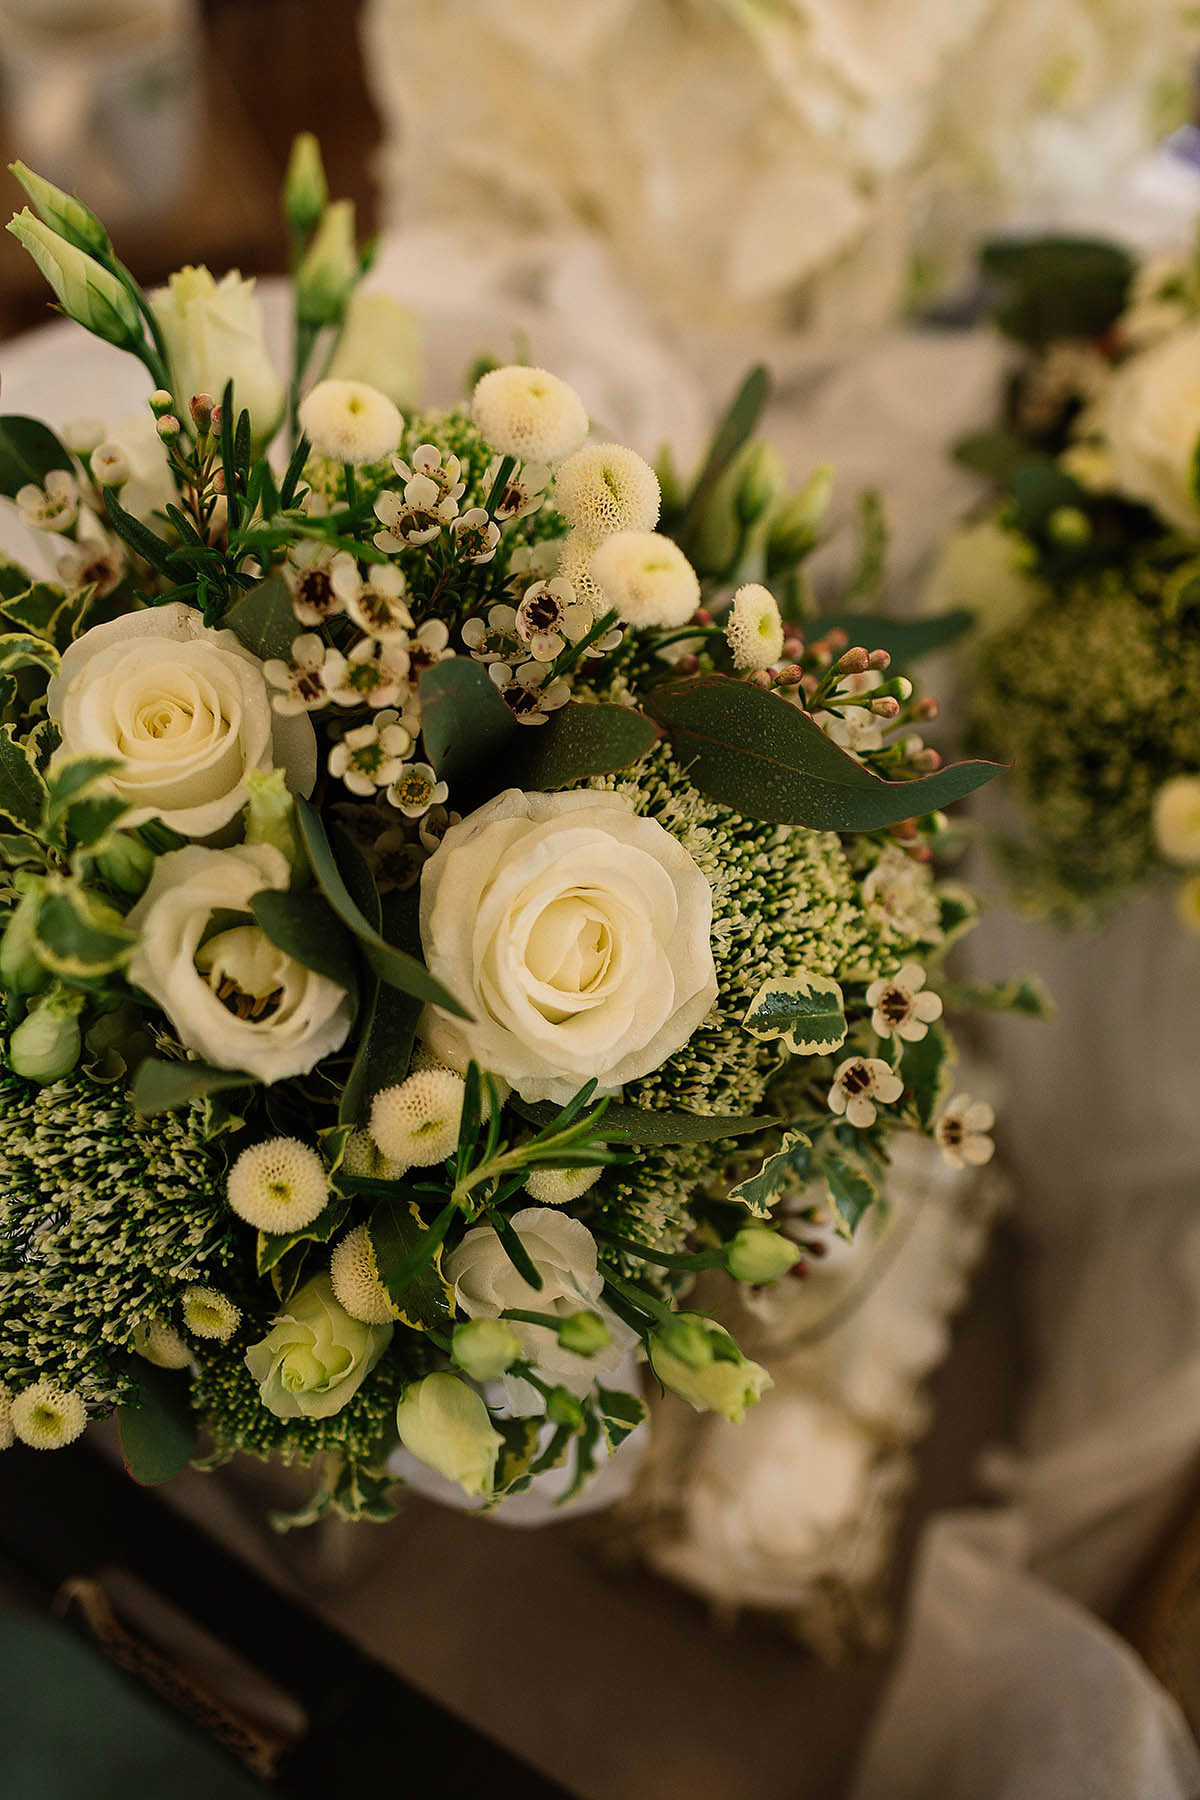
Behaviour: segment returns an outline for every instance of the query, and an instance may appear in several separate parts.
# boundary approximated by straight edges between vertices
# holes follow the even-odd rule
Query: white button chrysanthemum
[[[16,1437],[28,1447],[39,1450],[54,1450],[68,1445],[81,1435],[87,1424],[85,1404],[78,1394],[62,1390],[44,1379],[29,1386],[15,1396],[11,1406],[11,1427]]]
[[[405,1172],[405,1166],[394,1163],[391,1159],[384,1157],[367,1130],[360,1129],[351,1133],[344,1146],[341,1168],[347,1175],[379,1180],[395,1180]]]
[[[554,505],[570,525],[598,539],[619,531],[652,531],[658,522],[661,500],[659,480],[650,465],[636,452],[613,442],[583,447],[563,463],[555,476]]]
[[[156,1366],[168,1369],[181,1369],[188,1366],[192,1359],[192,1352],[180,1334],[163,1319],[152,1319],[135,1333],[131,1343],[135,1353]]]
[[[952,1098],[937,1121],[934,1130],[934,1137],[948,1163],[955,1168],[984,1165],[992,1158],[995,1148],[994,1142],[988,1134],[996,1121],[993,1108],[987,1102],[974,1102],[968,1094],[959,1094]]]
[[[241,1309],[217,1290],[194,1284],[186,1289],[181,1298],[181,1307],[185,1328],[195,1336],[220,1342],[226,1342],[237,1329],[241,1319]]]
[[[866,1128],[874,1123],[876,1116],[876,1101],[887,1106],[899,1099],[903,1091],[903,1081],[882,1058],[851,1057],[841,1063],[835,1071],[833,1083],[828,1096],[828,1104],[832,1112],[846,1117],[848,1123],[857,1128]]]
[[[276,1234],[297,1230],[311,1223],[323,1210],[329,1198],[328,1178],[320,1156],[309,1146],[294,1138],[279,1137],[252,1145],[242,1151],[228,1174],[227,1195],[232,1210],[243,1220],[263,1231]]]
[[[1164,782],[1155,795],[1153,806],[1153,827],[1159,851],[1167,861],[1184,866],[1200,865],[1200,775],[1179,775]]]
[[[542,463],[556,463],[579,448],[589,429],[587,413],[577,392],[564,381],[544,369],[512,364],[486,373],[475,386],[472,404],[473,417],[486,442],[503,456]]]
[[[15,1439],[15,1434],[12,1422],[12,1393],[6,1386],[0,1385],[0,1451],[11,1447]]]
[[[603,591],[591,570],[591,560],[598,547],[598,541],[583,532],[573,531],[561,540],[556,571],[557,576],[570,584],[578,601],[589,606],[597,617],[609,607]]]
[[[524,1189],[538,1204],[552,1206],[569,1204],[579,1198],[593,1186],[602,1172],[601,1165],[578,1169],[560,1169],[544,1168],[531,1170],[524,1184]]]
[[[332,378],[317,383],[299,406],[299,423],[317,455],[355,465],[377,461],[389,456],[398,447],[404,428],[403,418],[393,402],[379,390],[361,381]]]
[[[905,1042],[918,1042],[927,1035],[929,1024],[941,1016],[944,1004],[938,995],[924,990],[927,972],[918,964],[910,963],[903,966],[891,977],[878,979],[869,986],[866,993],[867,1004],[873,1008],[871,1024],[878,1036],[886,1038],[894,1034]]]
[[[377,1325],[391,1323],[399,1315],[379,1277],[373,1245],[367,1226],[361,1224],[345,1235],[333,1250],[330,1265],[330,1278],[335,1298],[351,1317],[365,1324]]]
[[[448,1069],[427,1069],[410,1075],[404,1082],[380,1091],[372,1101],[369,1131],[383,1154],[405,1167],[427,1167],[442,1161],[455,1149],[459,1135],[465,1086],[463,1079]]]
[[[700,583],[690,563],[673,541],[657,533],[622,531],[607,538],[590,558],[590,572],[602,591],[605,606],[615,609],[620,617],[633,626],[670,628],[684,625],[700,605]]]
[[[783,653],[783,626],[777,603],[767,587],[752,582],[740,587],[734,595],[725,624],[725,635],[736,667],[745,670],[766,669],[779,662]]]

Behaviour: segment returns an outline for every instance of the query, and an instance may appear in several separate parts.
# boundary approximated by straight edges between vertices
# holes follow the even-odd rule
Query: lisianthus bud
[[[777,508],[771,521],[767,547],[767,574],[792,566],[810,552],[817,543],[832,494],[834,477],[833,469],[828,465],[820,465],[804,485]]]
[[[707,1329],[707,1321],[693,1313],[681,1313],[676,1315],[655,1334],[656,1340],[670,1355],[694,1369],[702,1369],[712,1362],[714,1353],[711,1337]]]
[[[65,192],[30,169],[20,160],[9,165],[10,171],[21,184],[42,221],[70,244],[83,251],[94,255],[107,256],[112,249],[108,233],[99,218],[78,198]]]
[[[479,1394],[454,1374],[440,1370],[407,1388],[397,1406],[396,1421],[400,1440],[409,1453],[460,1486],[471,1497],[487,1495],[492,1492],[497,1458],[503,1443]]]
[[[278,769],[269,771],[251,770],[243,779],[249,797],[246,813],[244,842],[249,845],[266,844],[274,846],[286,857],[294,874],[305,865],[296,832],[294,798],[288,790],[284,771]]]
[[[782,489],[785,473],[782,459],[771,446],[761,440],[749,444],[740,459],[735,501],[737,515],[744,526],[752,526],[770,509]]]
[[[83,1048],[78,1018],[85,996],[56,983],[45,997],[36,1001],[24,1020],[14,1029],[9,1042],[9,1064],[16,1074],[47,1085],[63,1078],[75,1067]]]
[[[737,1232],[727,1247],[727,1268],[735,1280],[758,1285],[777,1280],[800,1260],[801,1251],[794,1242],[763,1225],[748,1225]]]
[[[298,232],[307,232],[317,223],[325,209],[328,197],[328,189],[319,143],[314,134],[302,131],[294,138],[286,171],[282,194],[284,214],[289,224]]]
[[[648,1347],[651,1365],[659,1380],[698,1411],[715,1411],[733,1422],[740,1422],[747,1406],[757,1400],[773,1383],[766,1369],[744,1357],[734,1341],[719,1325],[697,1314],[684,1314],[651,1334]],[[689,1321],[709,1338],[709,1361],[699,1365],[678,1355],[679,1336],[672,1328]]]
[[[106,884],[131,897],[138,898],[144,891],[154,867],[154,854],[138,835],[119,831],[109,838],[103,850],[96,858],[97,871]]]
[[[0,938],[0,987],[10,996],[27,996],[38,992],[48,984],[49,975],[35,952],[36,926],[45,890],[44,878],[20,872],[14,879],[21,896]]]
[[[124,349],[143,343],[140,319],[132,296],[117,278],[84,251],[54,231],[26,208],[6,226],[33,258],[67,314],[96,335]]]
[[[479,1317],[457,1325],[453,1335],[451,1354],[455,1363],[471,1378],[483,1382],[498,1379],[525,1354],[523,1343],[507,1322],[501,1319]]]
[[[355,244],[354,206],[350,200],[340,200],[326,206],[316,231],[296,273],[295,282],[299,317],[304,324],[316,328],[337,322],[343,314],[350,295],[360,277],[361,268]]]
[[[600,1314],[589,1310],[581,1310],[562,1319],[558,1327],[558,1343],[564,1349],[585,1357],[596,1355],[608,1348],[612,1341],[612,1334],[607,1324]]]

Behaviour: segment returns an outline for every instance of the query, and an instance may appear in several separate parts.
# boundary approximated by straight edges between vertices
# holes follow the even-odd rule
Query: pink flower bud
[[[827,641],[833,651],[843,651],[849,643],[849,633],[839,626],[831,629],[827,634]]]
[[[900,709],[899,702],[894,698],[886,696],[879,699],[873,700],[870,705],[870,711],[876,716],[889,720],[894,719],[898,716]]]
[[[918,719],[925,720],[931,720],[939,716],[940,709],[938,701],[933,696],[926,696],[917,701],[913,710],[913,716]]]
[[[755,670],[747,677],[749,684],[764,689],[768,689],[773,685],[771,673],[766,670]]]
[[[712,614],[706,607],[698,607],[692,617],[692,623],[698,626],[708,626],[712,624]]]
[[[192,396],[189,408],[192,420],[198,432],[204,435],[209,429],[213,420],[214,404],[212,396],[206,393],[202,393]]]
[[[891,659],[890,653],[882,649],[876,649],[869,654],[868,665],[873,670],[885,670],[890,667]]]

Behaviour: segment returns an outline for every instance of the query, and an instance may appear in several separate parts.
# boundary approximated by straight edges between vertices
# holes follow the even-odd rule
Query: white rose
[[[306,968],[277,948],[256,924],[237,925],[200,945],[214,910],[250,913],[253,896],[265,889],[287,889],[291,870],[283,854],[270,845],[240,846],[222,851],[191,845],[158,858],[147,890],[127,917],[141,935],[129,964],[129,979],[162,1007],[185,1047],[218,1067],[240,1070],[268,1083],[305,1073],[345,1041],[352,1021],[351,998],[339,984]]]
[[[310,718],[304,714],[285,717],[273,712],[260,661],[241,645],[232,631],[206,628],[197,609],[175,601],[95,626],[68,648],[48,692],[48,708],[60,731],[63,755],[88,754],[118,758],[123,766],[111,779],[114,790],[134,808],[124,823],[132,826],[156,817],[186,837],[206,838],[226,827],[248,799],[244,780],[250,771],[283,768],[290,791],[309,794],[316,778],[316,741]]]
[[[283,413],[284,391],[266,350],[263,317],[254,282],[231,270],[218,283],[206,268],[188,266],[169,277],[168,285],[151,296],[153,308],[166,340],[177,408],[185,420],[190,398],[204,392],[220,403],[227,382],[233,380],[235,412],[249,411],[254,438],[262,442],[273,436]]]
[[[716,999],[717,985],[710,942],[712,903],[709,884],[687,851],[658,822],[638,816],[626,797],[589,791],[543,794],[507,790],[448,831],[422,872],[420,933],[429,970],[475,1015],[469,1024],[428,1008],[421,1030],[434,1053],[454,1068],[471,1058],[510,1082],[526,1099],[565,1102],[593,1077],[606,1093],[655,1069],[690,1038]]]
[[[1167,523],[1192,538],[1200,534],[1200,506],[1193,487],[1195,458],[1200,439],[1200,323],[1196,323],[1129,359],[1115,372],[1103,404],[1101,424],[1112,454],[1114,486],[1121,492],[1152,507]]]
[[[512,1327],[542,1375],[580,1397],[588,1393],[596,1376],[615,1371],[637,1343],[636,1334],[602,1304],[603,1277],[598,1267],[596,1241],[581,1222],[554,1208],[529,1207],[511,1216],[510,1221],[544,1284],[540,1290],[529,1285],[517,1271],[491,1225],[473,1227],[445,1261],[445,1273],[454,1286],[456,1306],[468,1317],[498,1317],[507,1309],[533,1310],[561,1318],[584,1309],[601,1313],[612,1339],[607,1349],[587,1358],[561,1348],[552,1329],[513,1320]],[[515,1412],[540,1413],[543,1402],[534,1389],[519,1378],[505,1378],[504,1385]]]

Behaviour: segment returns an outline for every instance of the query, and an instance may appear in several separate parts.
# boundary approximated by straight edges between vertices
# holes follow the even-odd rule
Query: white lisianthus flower
[[[701,603],[700,581],[690,563],[672,540],[654,532],[620,531],[606,538],[589,559],[590,574],[602,593],[604,606],[614,608],[620,618],[637,628],[671,628],[686,624]]]
[[[1198,321],[1122,364],[1115,372],[1101,407],[1099,422],[1112,456],[1113,482],[1118,491],[1154,509],[1166,523],[1193,539],[1200,535],[1200,504],[1193,485],[1197,449],[1200,444],[1200,325]]]
[[[46,694],[49,713],[60,729],[62,756],[85,754],[116,758],[122,767],[110,778],[113,790],[133,808],[123,822],[130,827],[156,817],[186,837],[205,838],[227,827],[247,801],[245,778],[250,771],[283,767],[291,792],[310,793],[316,777],[316,739],[306,714],[284,717],[273,711],[261,664],[230,631],[205,628],[198,610],[175,601],[93,627],[68,648]]]
[[[510,1222],[543,1282],[541,1289],[532,1288],[517,1271],[491,1225],[474,1226],[444,1262],[445,1277],[454,1284],[456,1306],[469,1318],[498,1318],[508,1309],[538,1311],[561,1319],[585,1309],[599,1313],[612,1334],[608,1347],[587,1358],[561,1347],[552,1328],[511,1320],[532,1364],[547,1378],[581,1398],[589,1392],[596,1376],[614,1371],[637,1342],[635,1333],[602,1304],[603,1277],[598,1267],[596,1243],[588,1229],[570,1215],[554,1209],[534,1206],[512,1215]],[[517,1377],[506,1379],[505,1386],[515,1411],[533,1413],[541,1411],[541,1399],[529,1384]]]
[[[956,529],[945,542],[929,575],[921,600],[921,611],[930,615],[962,607],[975,614],[977,632],[988,636],[1009,629],[1028,613],[1041,596],[1041,585],[1026,567],[1030,553],[1027,542],[992,518],[986,518]]]
[[[627,798],[594,792],[530,793],[509,789],[448,830],[422,873],[420,928],[428,968],[474,1014],[470,1023],[429,1008],[420,1033],[437,1057],[461,1068],[470,1057],[509,1082],[527,1099],[566,1102],[590,1078],[608,1093],[658,1067],[690,1038],[716,999],[717,985],[710,940],[713,901],[708,883],[689,853],[656,821],[638,816]]]
[[[1152,818],[1155,838],[1160,852],[1167,861],[1186,867],[1200,865],[1200,775],[1181,775],[1169,779],[1161,785],[1154,797]]]
[[[582,402],[574,388],[547,370],[520,365],[511,365],[487,372],[475,385],[472,404],[474,420],[488,445],[503,456],[540,463],[557,463],[578,449],[588,433],[588,417]]]
[[[351,1317],[336,1299],[329,1276],[317,1275],[304,1284],[278,1314],[265,1338],[246,1351],[245,1364],[259,1385],[262,1404],[279,1418],[328,1418],[342,1410],[377,1363],[392,1339],[392,1324],[368,1324]]]
[[[740,587],[734,595],[725,625],[725,634],[736,668],[743,670],[767,669],[780,661],[783,650],[783,626],[777,601],[764,585],[753,583]]]
[[[317,455],[353,465],[375,462],[390,456],[399,444],[405,426],[402,415],[388,396],[365,382],[339,378],[327,378],[312,388],[301,404],[297,418]]]
[[[497,1459],[504,1440],[494,1426],[482,1397],[461,1378],[447,1371],[437,1371],[406,1389],[397,1407],[396,1422],[401,1442],[410,1455],[459,1485],[472,1498],[492,1493]]]
[[[353,1017],[350,996],[336,982],[304,967],[275,946],[257,925],[235,926],[200,944],[213,911],[249,912],[254,895],[267,888],[286,890],[291,873],[287,860],[274,846],[264,844],[215,850],[193,845],[158,858],[146,891],[127,917],[141,935],[129,964],[129,978],[163,1009],[185,1047],[218,1067],[237,1069],[268,1083],[305,1073],[345,1041]]]
[[[284,391],[266,350],[263,315],[253,281],[232,270],[217,282],[207,268],[188,266],[169,277],[168,285],[154,293],[150,300],[166,341],[173,379],[176,410],[184,418],[192,395],[209,394],[220,400],[228,381],[232,381],[234,410],[249,412],[254,438],[263,443],[273,435],[283,414]]]
[[[661,502],[660,484],[654,470],[637,452],[614,443],[585,446],[564,461],[555,475],[554,505],[570,526],[598,539],[618,531],[652,531],[658,522]]]

